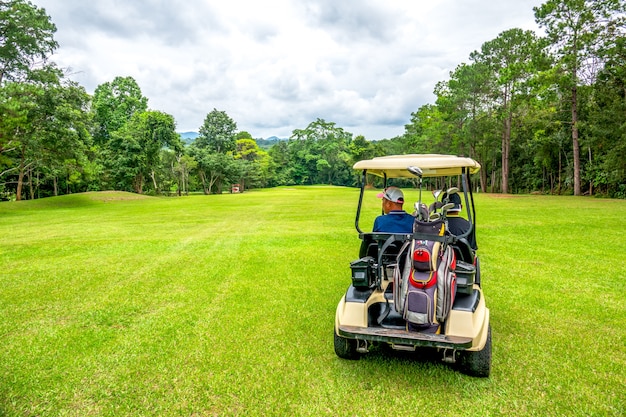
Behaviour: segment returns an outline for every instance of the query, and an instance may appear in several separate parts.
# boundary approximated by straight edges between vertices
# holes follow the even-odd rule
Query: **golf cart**
[[[444,362],[457,365],[463,373],[488,378],[491,366],[491,334],[489,320],[489,310],[486,306],[480,279],[480,266],[474,243],[475,209],[469,176],[479,171],[480,165],[471,158],[433,154],[427,155],[404,155],[381,157],[357,162],[352,168],[362,171],[361,187],[355,223],[361,242],[359,259],[351,262],[352,283],[337,305],[334,330],[334,347],[336,355],[345,359],[357,359],[373,346],[385,344],[396,350],[414,351],[418,348],[431,348],[440,353]],[[408,233],[364,232],[359,225],[368,173],[382,177],[385,189],[389,178],[413,179],[418,184],[419,196],[415,205],[413,231]],[[468,230],[459,235],[453,235],[448,228],[448,214],[455,206],[454,201],[460,201],[470,226]],[[445,185],[449,187],[433,191],[434,201],[428,207],[422,200],[422,182],[426,177],[429,185]]]

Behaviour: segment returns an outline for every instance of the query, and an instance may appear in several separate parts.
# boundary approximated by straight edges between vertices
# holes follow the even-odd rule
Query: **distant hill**
[[[280,141],[285,141],[289,139],[283,138],[279,138],[275,136],[271,136],[266,139],[255,139],[256,142],[259,147],[264,150],[267,150],[274,146],[274,145]]]
[[[261,138],[255,139],[258,146],[262,149],[267,150],[273,146],[280,141],[286,141],[288,138],[280,138],[276,136],[272,136],[265,139]],[[187,132],[178,132],[182,139],[185,144],[189,145],[194,142],[197,137],[199,136],[198,132],[189,131]]]
[[[188,132],[179,132],[179,134],[186,145],[190,144],[197,138],[198,134],[197,132],[190,131]]]

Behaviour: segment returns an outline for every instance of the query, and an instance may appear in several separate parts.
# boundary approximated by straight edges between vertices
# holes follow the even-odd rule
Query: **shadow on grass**
[[[447,365],[442,361],[442,353],[432,348],[418,348],[414,351],[395,350],[386,343],[384,343],[371,346],[368,353],[361,355],[360,361],[392,361],[402,365],[413,364],[427,367],[432,366],[436,368],[443,366],[453,369],[453,366]]]
[[[355,384],[360,384],[361,388],[366,390],[378,386],[380,380],[395,381],[398,386],[404,386],[418,383],[425,387],[436,386],[454,391],[463,381],[483,384],[490,379],[475,378],[464,373],[458,364],[450,364],[442,361],[442,353],[433,348],[418,348],[414,351],[403,351],[395,350],[384,343],[383,345],[371,346],[369,352],[361,355],[359,359],[354,361],[339,359],[342,368],[350,374]]]

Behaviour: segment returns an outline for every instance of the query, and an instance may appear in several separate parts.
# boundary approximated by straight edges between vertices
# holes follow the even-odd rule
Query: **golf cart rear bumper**
[[[399,345],[407,345],[419,347],[429,347],[464,350],[472,347],[472,339],[468,337],[450,336],[415,332],[404,330],[370,327],[365,328],[361,327],[340,325],[338,328],[338,335],[347,338],[352,339],[382,342]]]

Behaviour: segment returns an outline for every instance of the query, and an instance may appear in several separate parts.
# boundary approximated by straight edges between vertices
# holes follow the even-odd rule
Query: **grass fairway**
[[[350,282],[349,262],[357,257],[359,243],[353,226],[358,190],[335,187],[297,187],[255,191],[237,195],[150,198],[121,193],[91,193],[21,202],[0,203],[0,416],[206,416],[223,415],[434,416],[623,416],[626,409],[626,242],[625,235],[626,201],[566,197],[477,195],[478,239],[483,285],[490,311],[493,336],[492,374],[488,380],[468,377],[434,359],[413,354],[375,351],[358,361],[345,361],[334,356],[332,337],[335,308]],[[372,191],[362,227],[368,230],[379,207]]]

